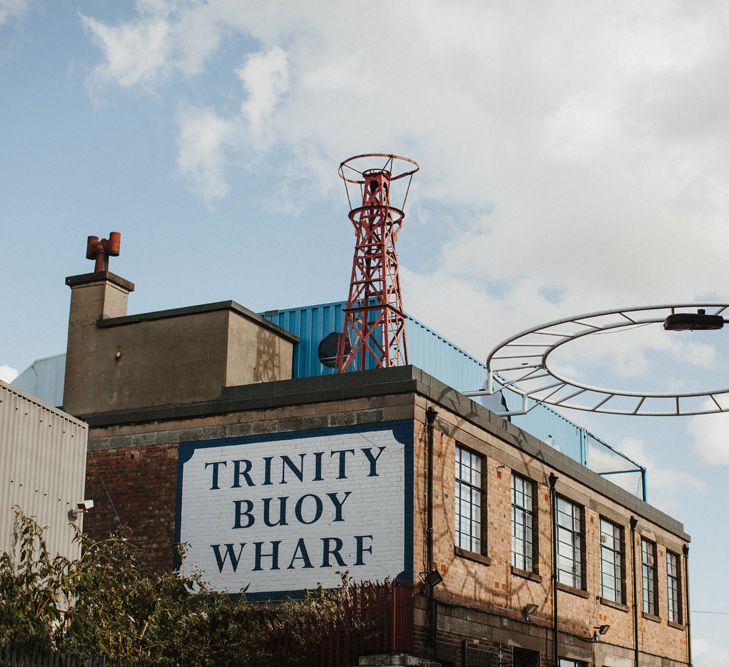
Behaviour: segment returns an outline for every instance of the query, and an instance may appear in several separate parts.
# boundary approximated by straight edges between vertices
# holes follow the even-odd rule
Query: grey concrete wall
[[[228,325],[228,348],[225,386],[236,386],[262,382],[268,382],[291,378],[293,366],[293,346],[289,340],[283,338],[276,332],[258,325],[245,317],[231,315]]]
[[[224,387],[290,379],[292,374],[293,348],[296,338],[231,301],[187,308],[130,316],[126,315],[127,295],[134,285],[104,272],[66,279],[72,290],[63,406],[65,410],[75,415],[163,406],[173,406],[218,399]]]

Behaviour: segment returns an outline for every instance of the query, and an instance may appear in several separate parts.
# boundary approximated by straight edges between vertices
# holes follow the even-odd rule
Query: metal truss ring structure
[[[350,209],[348,216],[355,230],[355,245],[349,292],[345,313],[344,331],[338,343],[336,364],[339,372],[351,370],[364,370],[371,367],[387,367],[408,364],[405,326],[406,318],[402,300],[397,252],[397,239],[405,219],[404,208],[413,175],[419,168],[414,160],[391,154],[374,153],[355,156],[340,163],[339,174],[344,183]],[[348,184],[359,185],[362,206],[353,207]],[[392,186],[397,180],[399,192],[394,193]]]
[[[597,387],[570,379],[554,371],[549,364],[551,354],[566,344],[586,336],[620,331],[655,324],[663,324],[669,315],[703,309],[709,314],[723,318],[729,308],[729,304],[708,303],[634,307],[591,313],[554,321],[519,333],[501,343],[490,352],[487,359],[488,381],[487,389],[467,395],[483,395],[493,393],[495,383],[522,396],[525,404],[528,399],[552,406],[598,413],[643,416],[685,416],[729,412],[729,388],[689,393],[654,393]]]
[[[383,153],[370,153],[353,156],[340,163],[339,174],[343,181],[364,186],[366,173],[371,170],[386,171],[390,174],[389,180],[392,181],[411,176],[419,170],[419,165],[415,160],[402,156]]]

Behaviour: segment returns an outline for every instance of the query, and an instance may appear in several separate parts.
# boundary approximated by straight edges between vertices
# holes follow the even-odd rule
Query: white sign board
[[[178,540],[189,545],[184,571],[200,568],[206,580],[214,589],[236,594],[247,587],[248,597],[274,597],[318,586],[333,587],[341,583],[339,572],[347,571],[354,580],[412,579],[412,422],[395,422],[373,425],[185,443],[181,443],[179,455],[177,530]]]

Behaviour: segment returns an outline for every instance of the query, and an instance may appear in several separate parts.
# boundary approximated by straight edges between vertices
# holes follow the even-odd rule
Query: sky
[[[257,311],[346,299],[354,243],[346,198],[336,170],[342,159],[364,152],[397,153],[418,160],[398,247],[405,307],[413,315],[483,361],[495,344],[518,331],[559,318],[618,307],[729,300],[724,252],[729,245],[729,4],[718,2],[490,2],[486,1],[248,2],[244,0],[0,0],[0,313],[0,378],[9,380],[35,359],[64,352],[69,298],[63,277],[93,270],[84,256],[86,236],[122,232],[122,251],[110,269],[137,284],[129,304],[132,313],[231,299]],[[572,411],[568,416],[648,466],[649,501],[680,519],[692,536],[691,573],[695,666],[729,666],[729,569],[717,565],[729,549],[728,521],[720,508],[729,505],[729,417],[723,414],[684,418],[605,417]],[[724,334],[666,333],[657,325],[567,345],[554,358],[559,370],[593,384],[656,391],[690,391],[729,386],[729,345]],[[608,464],[594,452],[592,465]]]

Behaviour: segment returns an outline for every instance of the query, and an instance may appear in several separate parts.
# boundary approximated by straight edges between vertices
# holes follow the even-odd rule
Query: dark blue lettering
[[[270,541],[273,550],[272,553],[266,554],[262,553],[262,546],[267,543],[263,542],[254,542],[255,552],[255,563],[253,571],[259,571],[263,569],[261,566],[261,559],[264,557],[272,559],[272,564],[269,569],[274,570],[278,570],[278,552],[281,541]]]
[[[229,558],[233,572],[236,572],[242,553],[246,543],[239,543],[240,545],[237,555],[234,552],[232,543],[228,544],[225,544],[225,552],[222,556],[220,550],[221,544],[210,545],[214,552],[219,571],[221,573],[227,559]]]
[[[252,514],[253,502],[249,500],[238,500],[233,501],[235,507],[234,522],[233,529],[243,528],[247,528],[251,526],[255,523],[255,519]],[[242,517],[246,517],[247,522],[244,526],[241,522]],[[242,508],[244,504],[247,508],[244,512]]]
[[[315,473],[312,481],[323,481],[322,472],[322,459],[324,455],[324,452],[314,452],[315,464]]]
[[[323,552],[322,567],[331,567],[330,562],[330,556],[333,556],[341,568],[347,565],[340,555],[340,551],[343,545],[343,541],[340,538],[332,537],[330,538],[322,538],[323,546]],[[332,548],[332,543],[334,543],[334,548]]]
[[[338,472],[338,479],[346,479],[346,454],[349,453],[353,455],[355,453],[353,449],[348,449],[344,450],[333,450],[330,455],[330,457],[337,455],[339,455]]]
[[[351,494],[348,490],[341,501],[338,498],[338,493],[327,493],[327,495],[333,503],[335,510],[335,516],[334,521],[343,521],[342,512],[342,508],[344,503]]]
[[[321,499],[317,496],[313,494],[306,494],[297,501],[295,508],[295,514],[298,521],[304,524],[309,525],[318,521],[321,516],[323,509],[323,505]],[[313,518],[307,521],[304,520],[302,513],[302,508],[305,498],[313,498],[315,503],[315,510]]]
[[[263,485],[272,485],[271,476],[271,464],[273,457],[263,457],[264,463],[264,480]]]
[[[370,471],[368,475],[370,477],[374,476],[378,476],[377,469],[377,462],[380,456],[386,447],[384,446],[378,448],[379,450],[376,456],[372,455],[372,448],[362,448],[362,451],[365,455],[370,465]]]
[[[364,565],[363,553],[367,553],[372,554],[372,545],[373,535],[362,535],[360,536],[355,536],[356,546],[356,560],[354,565]],[[365,548],[364,542],[365,538],[369,540],[369,545]]]
[[[277,522],[272,522],[270,516],[270,506],[272,501],[277,500],[273,498],[263,498],[263,520],[265,525],[269,527],[288,525],[286,519],[286,508],[288,497],[278,497],[279,505],[279,517]]]
[[[227,468],[227,461],[217,461],[215,462],[209,462],[205,463],[205,470],[209,466],[213,466],[212,475],[212,480],[210,490],[216,490],[220,488],[218,482],[219,468],[220,464]]]
[[[232,488],[239,488],[241,485],[240,478],[244,476],[247,486],[256,486],[249,474],[252,467],[251,461],[246,459],[234,460],[234,471]],[[245,469],[241,470],[241,465],[242,463]]]
[[[303,481],[303,470],[305,453],[300,453],[300,466],[298,469],[289,456],[283,455],[281,457],[282,462],[281,477],[281,484],[286,484],[287,482],[285,476],[287,466],[291,472],[297,477],[299,481]]]
[[[295,569],[294,564],[296,560],[303,560],[304,564],[302,567],[306,569],[313,567],[306,548],[304,538],[300,538],[297,543],[293,556],[287,569]]]

